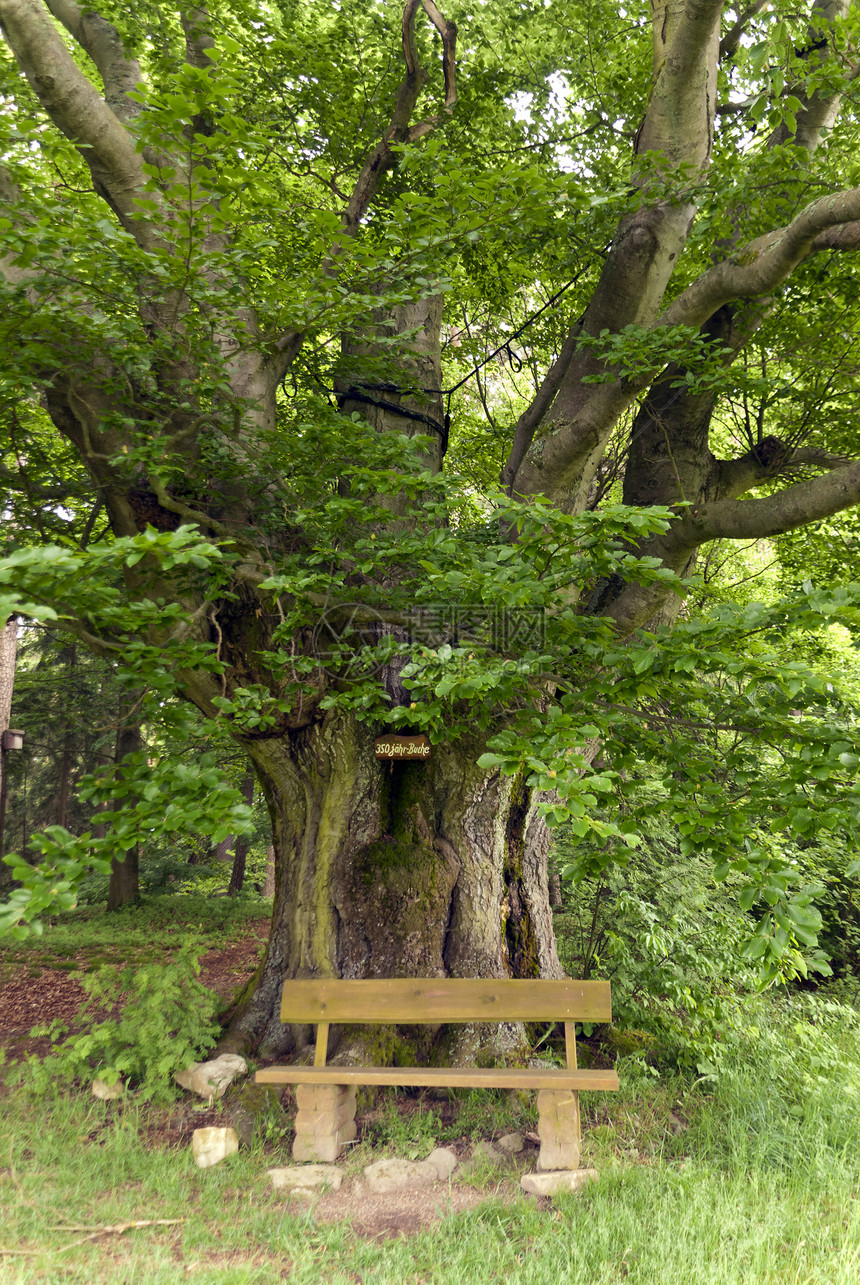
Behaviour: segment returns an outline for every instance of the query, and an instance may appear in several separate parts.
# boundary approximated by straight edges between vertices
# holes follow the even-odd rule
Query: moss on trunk
[[[435,746],[429,763],[380,763],[373,755],[373,730],[338,712],[305,731],[249,744],[271,812],[277,861],[276,894],[267,957],[237,1006],[226,1039],[231,1047],[253,1048],[261,1059],[295,1053],[311,1038],[307,1027],[283,1026],[278,1012],[283,979],[302,976],[560,976],[548,897],[546,861],[548,835],[521,780],[512,781],[476,767],[483,745],[478,741]],[[421,1028],[380,1032],[374,1028],[339,1036],[339,1052],[366,1061],[467,1060],[488,1037],[488,1031],[439,1033]],[[512,1049],[521,1044],[522,1032],[490,1029],[495,1046]]]

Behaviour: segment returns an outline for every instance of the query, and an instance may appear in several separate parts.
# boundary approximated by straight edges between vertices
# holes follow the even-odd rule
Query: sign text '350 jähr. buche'
[[[431,750],[429,739],[423,735],[390,735],[377,737],[374,742],[374,751],[376,759],[397,760],[426,760],[430,758]]]

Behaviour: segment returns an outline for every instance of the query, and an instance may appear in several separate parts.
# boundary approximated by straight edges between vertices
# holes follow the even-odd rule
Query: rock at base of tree
[[[510,1155],[517,1154],[523,1151],[525,1147],[525,1141],[523,1135],[516,1132],[504,1135],[496,1141],[495,1146],[501,1151]]]
[[[502,1156],[494,1144],[486,1140],[482,1140],[475,1143],[472,1149],[471,1158],[472,1162],[481,1161],[493,1163],[500,1163]]]
[[[438,1178],[436,1167],[425,1162],[419,1162],[396,1158],[378,1161],[365,1167],[364,1174],[369,1190],[376,1194],[385,1194],[401,1190],[405,1188],[432,1185]]]
[[[109,1084],[99,1079],[95,1079],[92,1084],[92,1095],[99,1100],[114,1100],[123,1096],[125,1091],[125,1087],[121,1080],[113,1084]]]
[[[553,1195],[559,1192],[576,1191],[597,1178],[597,1171],[593,1169],[575,1169],[533,1173],[523,1175],[520,1180],[521,1187],[526,1193],[542,1196]]]
[[[174,1078],[180,1087],[196,1093],[210,1102],[223,1096],[226,1090],[238,1076],[247,1074],[248,1066],[244,1058],[236,1054],[223,1054],[217,1058],[203,1063],[193,1063],[186,1070],[176,1073]]]
[[[342,1185],[343,1177],[343,1170],[333,1165],[310,1165],[305,1165],[271,1169],[267,1171],[272,1185],[276,1190],[305,1191],[318,1189],[338,1191]]]
[[[238,1151],[239,1141],[235,1129],[220,1127],[206,1127],[194,1130],[192,1137],[192,1149],[195,1162],[199,1168],[212,1167]]]
[[[456,1155],[451,1149],[436,1147],[422,1163],[433,1168],[436,1174],[437,1179],[443,1181],[449,1178],[458,1164]]]

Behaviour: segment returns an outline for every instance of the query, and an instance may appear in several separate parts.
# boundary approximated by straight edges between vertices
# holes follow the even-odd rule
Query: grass
[[[279,1161],[255,1144],[213,1170],[196,1170],[189,1150],[148,1149],[145,1130],[153,1107],[96,1103],[75,1092],[38,1102],[20,1092],[5,1097],[0,1125],[0,1202],[5,1210],[0,1246],[28,1252],[4,1257],[0,1278],[5,1283],[76,1281],[156,1285],[185,1278],[228,1285],[288,1279],[292,1283],[481,1282],[552,1285],[559,1281],[683,1285],[853,1285],[860,1275],[860,1225],[856,1101],[850,1089],[859,1068],[857,1058],[838,1076],[824,1074],[813,1085],[797,1074],[791,1087],[761,1080],[761,1065],[749,1064],[721,1085],[692,1088],[683,1081],[651,1081],[631,1069],[621,1093],[598,1107],[607,1129],[587,1138],[584,1160],[600,1169],[599,1181],[577,1196],[556,1199],[548,1210],[522,1198],[495,1199],[406,1239],[367,1242],[345,1225],[322,1225],[269,1188],[265,1168]],[[153,1226],[88,1241],[71,1227],[94,1227],[157,1219],[181,1219],[177,1226]],[[397,1123],[389,1106],[389,1149],[409,1150],[416,1130]],[[677,1136],[668,1125],[672,1117],[690,1121]],[[467,1101],[464,1116],[474,1118],[475,1102]],[[488,1111],[486,1133],[498,1132]]]
[[[521,1195],[485,1162],[458,1170],[453,1181],[482,1187],[486,1201],[407,1238],[364,1239],[346,1222],[326,1226],[270,1188],[265,1170],[288,1161],[279,1118],[263,1138],[212,1170],[197,1170],[188,1147],[163,1146],[164,1108],[129,1097],[118,1104],[96,1102],[80,1091],[64,1090],[38,1097],[24,1087],[0,1089],[0,1250],[1,1285],[64,1282],[158,1285],[185,1279],[221,1285],[288,1280],[294,1285],[410,1285],[485,1283],[540,1285],[582,1281],[594,1285],[853,1285],[860,1277],[860,1017],[854,1004],[821,994],[751,1000],[727,1050],[724,1073],[717,1081],[655,1075],[640,1055],[621,1059],[621,1093],[583,1095],[585,1131],[583,1163],[598,1168],[599,1180],[575,1196],[556,1198],[549,1209]],[[458,1095],[456,1117],[447,1104],[391,1096],[381,1100],[347,1166],[348,1173],[385,1153],[421,1157],[434,1144],[534,1128],[531,1096]],[[178,913],[173,901],[176,936],[196,927],[206,941],[236,933],[227,920],[237,911]],[[127,947],[138,948],[153,917],[130,915],[122,929]],[[76,934],[87,950],[109,944],[94,918],[91,932]],[[46,945],[62,947],[63,924],[46,932]],[[124,1231],[87,1232],[138,1222],[152,1224]],[[43,962],[34,946],[26,958]]]
[[[74,971],[105,965],[118,967],[130,963],[145,963],[151,960],[154,946],[159,952],[180,946],[190,935],[200,940],[202,951],[228,945],[269,911],[269,904],[255,897],[213,899],[194,894],[178,895],[150,896],[142,903],[108,914],[100,907],[80,908],[68,914],[47,919],[43,936],[32,935],[21,942],[4,942],[0,956],[0,986],[11,979],[23,968],[33,974],[43,969]]]

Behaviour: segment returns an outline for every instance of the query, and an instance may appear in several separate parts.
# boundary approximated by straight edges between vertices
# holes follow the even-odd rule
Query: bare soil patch
[[[340,1191],[327,1193],[314,1202],[305,1202],[313,1219],[324,1224],[350,1222],[355,1233],[365,1239],[383,1240],[411,1236],[449,1216],[471,1209],[494,1197],[510,1201],[516,1199],[516,1189],[511,1182],[500,1183],[496,1190],[479,1190],[453,1182],[436,1184],[434,1188],[417,1188],[381,1195],[367,1193],[362,1182],[345,1183]],[[293,1196],[290,1204],[297,1205],[301,1202]]]

